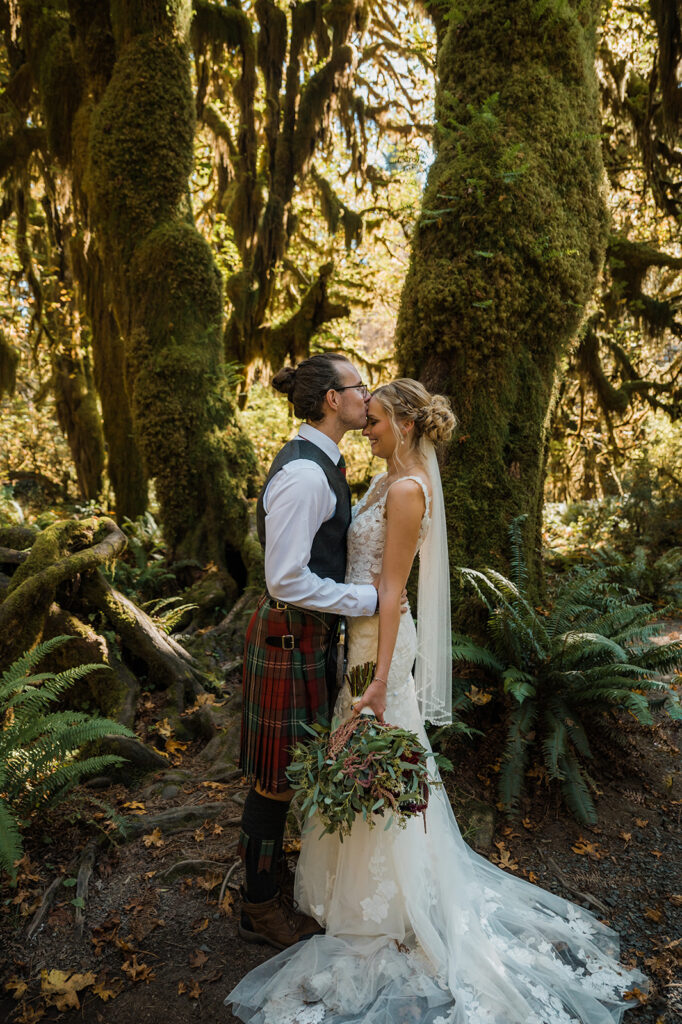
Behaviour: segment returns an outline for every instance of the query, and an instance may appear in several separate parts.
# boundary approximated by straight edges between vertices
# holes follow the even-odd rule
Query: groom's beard
[[[364,429],[367,423],[367,414],[365,409],[364,413],[358,415],[354,417],[350,416],[340,416],[340,423],[344,430],[344,432],[362,430]]]

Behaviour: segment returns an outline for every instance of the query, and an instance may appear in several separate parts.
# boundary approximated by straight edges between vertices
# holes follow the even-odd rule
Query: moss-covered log
[[[0,665],[8,664],[43,638],[46,623],[59,587],[68,582],[78,583],[82,575],[116,557],[124,548],[127,542],[125,536],[111,519],[88,519],[59,521],[37,535],[26,558],[14,572],[0,607]]]
[[[460,432],[445,455],[443,470],[452,564],[507,566],[509,522],[525,513],[527,553],[534,582],[540,580],[539,543],[547,427],[558,357],[579,326],[603,261],[607,219],[603,202],[598,99],[593,67],[593,18],[596,4],[567,0],[500,2],[485,0],[443,0],[437,5],[444,16],[438,66],[436,157],[429,175],[401,304],[397,345],[403,372],[420,378],[433,390],[449,394],[460,420]]]

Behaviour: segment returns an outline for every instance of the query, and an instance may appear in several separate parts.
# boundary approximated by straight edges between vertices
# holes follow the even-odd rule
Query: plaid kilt
[[[307,611],[290,605],[278,611],[264,594],[247,627],[243,676],[243,701],[239,766],[247,779],[269,792],[281,792],[291,787],[284,771],[291,761],[290,750],[298,741],[308,737],[303,725],[330,720],[325,670],[326,652],[331,630],[338,617],[329,613]],[[266,638],[293,635],[298,644],[292,651],[266,643]]]

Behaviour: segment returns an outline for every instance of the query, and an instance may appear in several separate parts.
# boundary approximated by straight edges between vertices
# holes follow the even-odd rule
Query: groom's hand
[[[401,595],[401,600],[400,609],[402,615],[409,611],[409,603],[407,593],[407,589],[403,588]],[[377,601],[376,612],[379,612],[379,576],[375,576],[373,580],[373,585],[377,591]]]

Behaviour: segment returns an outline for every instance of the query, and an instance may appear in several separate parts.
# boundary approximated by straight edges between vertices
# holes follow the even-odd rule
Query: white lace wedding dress
[[[373,829],[359,819],[346,839],[324,834],[316,823],[304,836],[296,877],[296,898],[301,908],[325,926],[326,932],[280,953],[248,974],[227,997],[236,1015],[250,1024],[608,1024],[620,1021],[629,1004],[621,997],[629,987],[647,988],[645,977],[618,964],[618,936],[585,910],[505,872],[472,851],[463,840],[443,789],[432,790],[425,825],[421,815],[410,820],[406,828],[388,827],[380,816]],[[380,570],[385,536],[385,496],[380,475],[355,509],[348,537],[348,581],[369,583]],[[402,617],[388,680],[385,721],[414,731],[428,748],[411,674],[416,652],[416,630],[411,614]],[[376,659],[378,615],[349,621],[349,665]],[[336,710],[343,718],[351,712],[348,688],[339,697]],[[429,494],[419,541],[421,545],[429,526]]]

